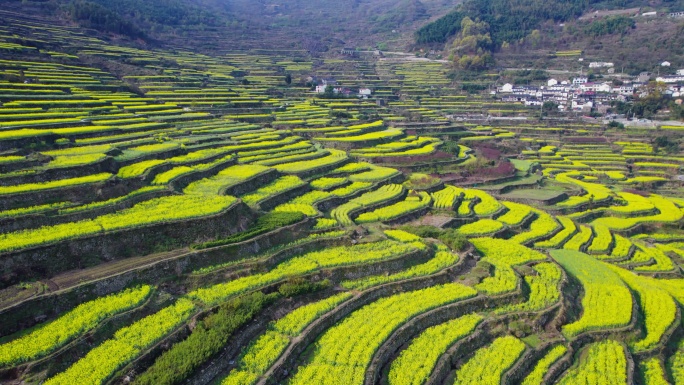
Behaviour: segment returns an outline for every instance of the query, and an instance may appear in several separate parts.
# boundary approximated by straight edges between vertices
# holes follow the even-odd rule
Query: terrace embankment
[[[214,216],[115,231],[28,249],[6,253],[0,257],[0,265],[2,276],[1,286],[5,287],[22,280],[41,279],[72,269],[78,269],[103,263],[182,247],[189,244],[198,243],[227,236],[247,229],[254,220],[254,213],[243,203],[239,202],[223,212]]]
[[[54,277],[49,280],[58,290],[34,298],[30,298],[18,303],[3,303],[3,308],[0,313],[2,335],[6,335],[54,317],[82,303],[123,289],[141,282],[156,284],[184,274],[188,274],[197,269],[233,261],[238,261],[248,256],[254,255],[279,245],[286,244],[302,236],[311,224],[309,219],[304,221],[278,229],[243,242],[204,250],[192,251],[186,248],[168,252],[114,261],[90,268],[71,271]],[[277,254],[281,260],[306,251],[317,249],[334,241],[321,240],[315,242],[310,248],[305,245],[287,248]],[[192,287],[220,281],[223,274],[190,275],[182,283]]]

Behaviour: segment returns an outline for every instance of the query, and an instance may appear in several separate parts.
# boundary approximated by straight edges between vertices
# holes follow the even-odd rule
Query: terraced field
[[[131,48],[87,36],[74,27],[33,23],[0,13],[0,103],[0,379],[9,384],[503,384],[677,384],[684,378],[681,310],[684,303],[684,202],[679,175],[684,157],[654,149],[645,130],[590,132],[599,128],[574,122],[559,128],[529,124],[462,124],[447,117],[466,110],[516,114],[519,107],[461,93],[440,62],[381,60],[373,57],[313,59],[304,51],[249,51],[207,55],[177,50]],[[347,87],[373,87],[373,98],[321,98],[302,82],[286,83],[286,74],[294,78],[335,76]],[[474,180],[490,172],[493,163],[512,171],[507,175]],[[95,64],[105,62],[128,68],[127,76]]]

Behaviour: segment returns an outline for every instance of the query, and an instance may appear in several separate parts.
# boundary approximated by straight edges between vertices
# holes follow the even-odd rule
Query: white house
[[[316,93],[325,93],[326,89],[328,85],[320,85],[316,86]],[[333,87],[333,93],[336,94],[337,94],[343,91],[343,88],[339,87]]]
[[[658,82],[669,83],[675,83],[684,82],[684,75],[668,75],[664,76],[661,76],[656,78],[657,83]]]
[[[589,64],[589,68],[609,68],[614,66],[614,63],[610,62],[592,62]]]
[[[513,92],[513,85],[509,83],[505,83],[501,88],[501,91],[499,92],[505,93],[509,93]]]
[[[612,88],[611,92],[616,93],[622,95],[632,95],[634,92],[634,86],[632,85],[623,84],[622,86]]]
[[[572,109],[581,111],[582,110],[591,110],[592,107],[593,109],[593,102],[589,100],[585,99],[577,99],[572,101]]]
[[[684,18],[684,12],[674,12],[669,14],[669,17],[674,18]]]
[[[368,88],[360,88],[358,94],[360,98],[362,98],[366,99],[372,95],[372,90]]]
[[[653,17],[657,16],[657,12],[655,11],[651,11],[653,12],[648,12],[642,13],[642,17]]]
[[[578,77],[573,79],[573,85],[579,85],[588,83],[588,78],[586,77]]]
[[[612,86],[608,83],[585,83],[580,85],[580,89],[584,92],[610,92]]]
[[[547,85],[550,87],[554,86],[558,84],[558,81],[555,79],[550,79],[547,81]]]
[[[684,75],[684,69],[680,69],[676,71],[676,74],[679,75]]]
[[[605,82],[603,83],[598,84],[596,88],[597,92],[610,92],[612,87],[610,82]]]
[[[664,67],[670,67],[671,65],[671,63],[667,61],[665,61],[661,63],[661,66]]]
[[[565,85],[557,85],[549,87],[548,86],[548,91],[556,93],[562,93],[567,95],[567,93],[569,90],[567,86]]]

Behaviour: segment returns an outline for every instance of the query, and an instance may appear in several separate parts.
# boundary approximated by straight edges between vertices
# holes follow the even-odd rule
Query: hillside
[[[543,67],[544,57],[559,51],[581,51],[605,61],[615,62],[620,67],[626,67],[630,73],[651,70],[657,60],[663,61],[668,60],[676,66],[684,66],[684,52],[680,43],[684,32],[684,22],[680,19],[668,18],[667,13],[684,10],[684,1],[541,1],[533,0],[513,1],[488,1],[470,0],[458,6],[445,16],[423,26],[416,31],[415,40],[419,46],[426,45],[445,51],[445,56],[451,53],[459,57],[465,53],[453,49],[462,39],[462,23],[465,18],[484,23],[487,36],[491,38],[491,46],[483,45],[477,47],[491,52],[501,59],[501,64],[512,67],[529,67],[533,62]],[[657,12],[657,16],[641,16],[647,12]]]
[[[486,21],[467,18],[448,43],[465,55],[486,56],[477,49],[487,46],[499,61],[533,62],[530,70],[457,71],[452,61],[431,59],[431,52],[336,50],[393,35],[381,43],[413,45],[411,25],[439,18],[444,2],[371,0],[274,3],[152,0],[163,12],[128,0],[87,4],[76,17],[56,2],[2,2],[0,8],[0,383],[4,385],[473,385],[680,384],[684,378],[684,114],[680,91],[684,81],[635,87],[613,83],[628,90],[618,95],[601,90],[613,74],[606,71],[573,83],[580,52],[547,52],[526,42],[498,49]],[[513,91],[537,93],[552,72],[541,59],[572,70],[555,70],[569,110],[563,113],[552,103],[525,104]],[[593,119],[594,106],[574,106],[589,93],[621,104],[596,107],[647,111],[650,118],[676,121]],[[622,21],[591,30],[624,28]],[[234,20],[208,25],[201,20]]]
[[[20,1],[2,2],[0,7],[15,12],[38,15],[55,21],[75,24],[107,34],[119,35],[131,39],[142,39],[151,44],[179,46],[209,51],[241,48],[298,49],[304,48],[313,52],[323,52],[348,46],[365,48],[402,49],[409,43],[416,28],[431,18],[439,17],[448,11],[454,3],[444,0],[323,0],[314,2],[299,0],[279,2],[236,0],[154,0],[146,1],[120,0]]]

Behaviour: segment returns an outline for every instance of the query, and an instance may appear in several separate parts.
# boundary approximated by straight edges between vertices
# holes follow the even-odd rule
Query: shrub
[[[311,293],[331,287],[331,282],[327,279],[320,282],[312,282],[303,278],[293,278],[282,284],[278,287],[278,292],[285,297],[291,297],[302,294]]]
[[[463,251],[467,247],[468,243],[466,236],[455,229],[449,229],[443,233],[438,236],[438,239],[448,246],[453,250],[459,251]]]

